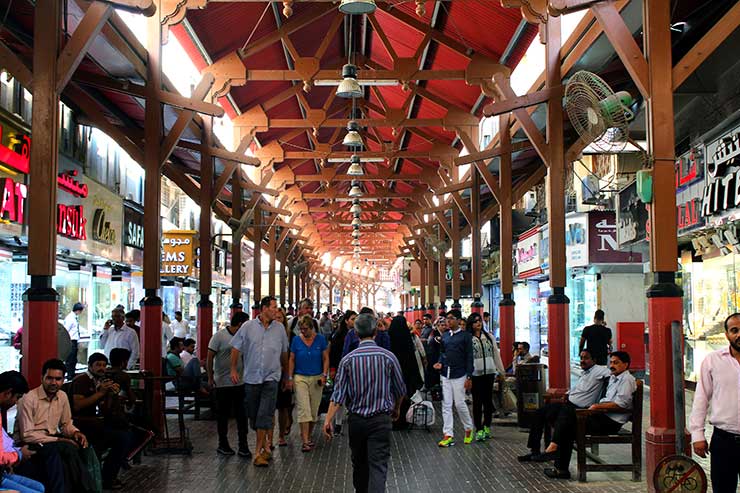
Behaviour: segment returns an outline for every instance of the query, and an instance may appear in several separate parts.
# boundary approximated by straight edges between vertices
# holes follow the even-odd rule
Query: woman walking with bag
[[[497,373],[502,376],[505,371],[498,347],[495,341],[489,333],[483,330],[483,322],[479,313],[473,313],[468,318],[466,324],[466,330],[472,334],[474,366],[472,381],[473,418],[477,432],[475,437],[476,441],[482,441],[491,438],[491,433],[490,429],[494,407],[492,398],[494,381]]]
[[[329,350],[328,343],[323,335],[317,334],[314,328],[313,320],[310,315],[304,315],[299,321],[300,335],[292,340],[288,370],[288,388],[293,388],[295,392],[298,414],[297,420],[300,426],[303,443],[302,452],[310,452],[315,445],[311,438],[314,426],[318,418],[318,411],[322,396],[322,392],[328,376],[329,366]]]

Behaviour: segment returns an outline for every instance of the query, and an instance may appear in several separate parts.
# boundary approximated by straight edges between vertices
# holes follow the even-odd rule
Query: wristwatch
[[[286,379],[289,381],[292,381],[293,379],[293,377],[292,376],[288,376]]]

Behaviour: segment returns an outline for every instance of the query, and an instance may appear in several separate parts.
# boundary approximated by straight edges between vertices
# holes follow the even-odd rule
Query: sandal
[[[301,452],[309,452],[313,450],[313,447],[308,443],[304,443],[301,450],[303,451]]]
[[[316,445],[314,441],[310,440],[311,441],[307,442],[307,445],[311,447],[312,449],[315,448]]]
[[[284,447],[288,445],[287,441],[283,438],[280,438],[278,442],[278,446],[280,447]]]

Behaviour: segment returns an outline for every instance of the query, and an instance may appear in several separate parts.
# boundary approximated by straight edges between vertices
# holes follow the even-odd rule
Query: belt
[[[364,419],[369,419],[380,416],[390,416],[391,412],[382,411],[384,412],[380,412],[366,416],[359,414],[351,412],[348,413],[350,417],[354,417]]]
[[[740,443],[740,434],[738,434],[726,431],[716,427],[714,429],[714,433],[718,434],[725,437],[733,440],[737,443]]]

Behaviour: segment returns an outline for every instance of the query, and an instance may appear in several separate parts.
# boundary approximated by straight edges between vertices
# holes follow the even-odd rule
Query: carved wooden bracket
[[[508,8],[520,8],[523,16],[527,22],[534,24],[543,24],[547,22],[548,10],[548,0],[501,0],[501,6]]]
[[[236,127],[242,127],[247,133],[254,132],[263,132],[269,130],[269,119],[262,107],[260,105],[256,105],[240,115],[233,119],[233,125]]]
[[[162,0],[161,3],[160,21],[162,26],[162,44],[168,43],[169,28],[182,22],[185,17],[187,9],[204,9],[209,0]]]
[[[216,98],[226,95],[233,86],[240,86],[246,84],[247,72],[237,51],[225,56],[204,69],[203,72],[208,72],[213,74],[215,78],[213,90],[213,97]]]

